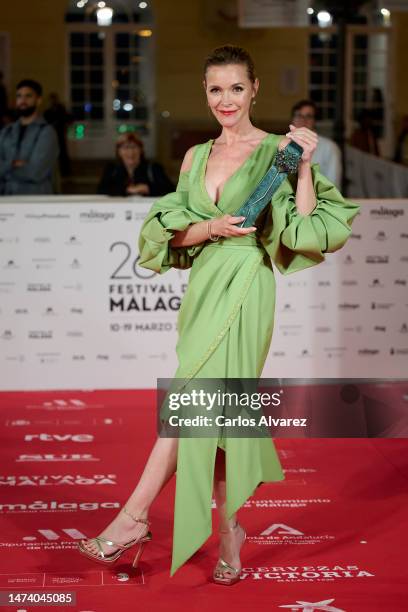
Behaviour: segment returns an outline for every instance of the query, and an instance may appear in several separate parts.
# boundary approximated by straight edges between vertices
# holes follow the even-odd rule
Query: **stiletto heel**
[[[230,586],[234,584],[240,580],[242,569],[238,569],[234,567],[221,558],[219,559],[213,573],[213,580],[215,583]],[[229,533],[235,530],[239,525],[238,520],[235,525],[227,530],[220,530],[219,533]],[[246,538],[246,533],[243,529],[244,534],[244,538],[242,542],[241,548],[244,543]],[[228,576],[228,573],[233,575]]]
[[[78,543],[79,552],[91,560],[107,564],[114,564],[126,551],[134,546],[139,545],[135,556],[132,565],[135,569],[138,566],[145,544],[152,540],[152,533],[148,530],[145,535],[139,536],[124,544],[120,544],[116,542],[107,539],[100,536],[87,540],[95,545],[97,549],[96,553],[90,551],[85,545],[85,539]],[[136,522],[145,524],[147,528],[151,525],[150,521],[147,519],[135,518],[124,506],[123,512],[131,517]],[[102,543],[117,549],[112,554],[106,554],[103,550]]]
[[[143,552],[143,550],[144,542],[140,542],[139,547],[137,550],[137,552],[134,559],[133,560],[132,567],[136,568],[138,565]]]
[[[139,547],[137,551],[132,565],[134,567],[132,568],[137,568],[139,562],[141,558],[144,548],[145,544],[152,540],[152,535],[150,531],[149,531],[143,539],[139,541]]]

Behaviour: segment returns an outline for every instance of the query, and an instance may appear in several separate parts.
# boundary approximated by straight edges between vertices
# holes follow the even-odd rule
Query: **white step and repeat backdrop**
[[[177,366],[175,350],[177,311],[188,281],[188,271],[171,271],[161,276],[138,266],[137,238],[142,221],[152,200],[109,199],[86,197],[2,198],[0,205],[0,390],[146,388],[155,387],[157,377],[172,377]],[[274,335],[263,377],[406,377],[408,358],[408,200],[376,201],[362,201],[362,211],[353,224],[353,233],[345,247],[314,268],[284,277],[276,269],[277,299]]]

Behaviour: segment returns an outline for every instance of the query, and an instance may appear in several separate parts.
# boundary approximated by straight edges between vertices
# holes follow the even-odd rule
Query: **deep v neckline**
[[[226,188],[229,182],[236,177],[236,176],[248,163],[268,139],[273,134],[269,133],[258,144],[249,155],[228,178],[224,183],[222,192],[217,202],[214,201],[210,196],[206,187],[205,179],[206,179],[208,161],[215,139],[210,139],[207,144],[207,148],[203,157],[201,177],[201,185],[203,193],[211,204],[217,208],[224,194]]]

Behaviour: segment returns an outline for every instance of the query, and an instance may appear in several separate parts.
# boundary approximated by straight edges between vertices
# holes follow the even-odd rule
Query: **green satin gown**
[[[318,164],[312,165],[313,180],[317,201],[315,209],[308,215],[298,214],[295,200],[295,177],[285,179],[258,220],[256,232],[240,237],[222,238],[217,242],[208,241],[189,247],[171,247],[169,242],[177,230],[185,230],[190,224],[232,213],[247,199],[272,163],[282,136],[270,134],[263,139],[250,156],[227,181],[217,206],[210,198],[205,187],[206,165],[214,140],[195,146],[191,171],[181,173],[176,191],[161,198],[153,204],[142,226],[139,238],[140,265],[162,274],[171,268],[191,269],[188,286],[178,314],[178,340],[176,348],[179,365],[174,377],[182,379],[205,378],[259,378],[270,346],[274,324],[275,282],[271,260],[282,274],[289,274],[316,265],[324,260],[324,253],[336,251],[344,245],[351,232],[351,224],[359,209],[358,205],[344,198],[333,184],[319,173]],[[212,513],[211,508],[215,456],[218,446],[226,452],[226,509],[229,517],[243,505],[260,483],[283,480],[284,475],[272,438],[181,438],[178,447],[171,575],[191,557],[212,533]]]

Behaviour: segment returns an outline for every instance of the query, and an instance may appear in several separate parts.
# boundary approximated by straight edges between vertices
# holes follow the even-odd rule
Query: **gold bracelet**
[[[208,238],[212,241],[218,241],[220,237],[221,236],[213,236],[211,228],[212,221],[208,221],[207,224],[207,228]]]

